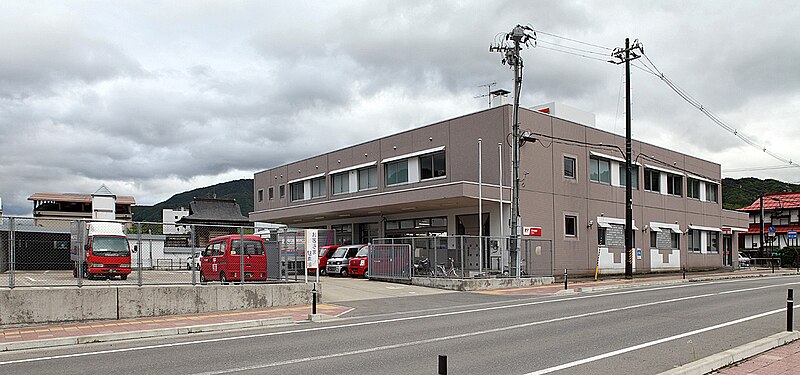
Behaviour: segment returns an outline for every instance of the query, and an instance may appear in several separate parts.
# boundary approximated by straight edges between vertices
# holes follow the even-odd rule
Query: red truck
[[[339,245],[329,245],[327,246],[321,246],[319,250],[319,264],[318,266],[320,270],[321,275],[327,275],[326,269],[327,261],[339,247]],[[309,274],[316,274],[317,268],[309,268],[308,271]]]
[[[75,222],[71,229],[71,241],[70,256],[73,263],[73,277],[78,277],[78,273],[85,279],[118,277],[122,280],[126,280],[131,271],[131,254],[128,241],[124,231],[124,224],[117,222],[108,222],[97,221],[93,222]]]
[[[360,276],[364,277],[368,277],[368,264],[369,246],[365,246],[360,248],[353,258],[350,259],[349,264],[349,268],[350,276],[356,277]]]
[[[242,236],[235,234],[212,238],[202,253],[200,265],[200,282],[215,281],[225,282],[242,280],[242,268],[244,271],[244,281],[267,281],[267,267],[265,247],[262,237],[252,235]],[[242,247],[242,238],[245,242]]]

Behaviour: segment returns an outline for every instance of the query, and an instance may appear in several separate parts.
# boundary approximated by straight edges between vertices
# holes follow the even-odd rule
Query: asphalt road
[[[653,374],[785,330],[786,289],[800,287],[800,276],[788,276],[693,283],[564,296],[526,298],[470,293],[459,293],[356,301],[349,305],[357,308],[346,318],[327,323],[309,323],[285,327],[91,345],[0,354],[0,373],[18,374],[109,373],[166,374],[278,374],[365,373],[408,374],[436,373],[437,355],[448,355],[449,374],[534,374],[551,372],[582,374]]]

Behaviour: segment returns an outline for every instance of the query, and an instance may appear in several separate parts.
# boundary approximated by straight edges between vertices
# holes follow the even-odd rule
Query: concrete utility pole
[[[536,34],[534,30],[528,26],[516,25],[510,33],[503,34],[502,38],[488,48],[490,52],[498,52],[503,54],[502,64],[508,64],[514,71],[514,96],[512,134],[513,141],[512,150],[512,202],[510,242],[509,254],[515,265],[519,251],[519,238],[521,230],[519,207],[519,144],[520,140],[519,123],[519,100],[521,91],[523,62],[520,54],[521,46],[535,46]],[[516,276],[519,271],[514,265],[510,276]]]
[[[626,156],[626,210],[625,233],[626,258],[625,269],[625,277],[629,279],[633,276],[632,265],[633,267],[633,248],[632,215],[633,204],[632,193],[632,154],[631,127],[630,88],[630,61],[637,59],[644,54],[643,49],[638,40],[634,40],[633,47],[629,43],[629,38],[625,38],[625,49],[615,48],[611,55],[618,60],[610,60],[609,62],[616,64],[625,63],[626,79]]]

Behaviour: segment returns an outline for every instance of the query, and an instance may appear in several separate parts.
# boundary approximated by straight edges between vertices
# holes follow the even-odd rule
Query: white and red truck
[[[78,277],[79,273],[85,279],[118,277],[122,280],[126,280],[131,271],[131,254],[123,223],[110,221],[80,221],[73,224],[71,230],[71,239],[70,256],[73,263],[73,277]]]

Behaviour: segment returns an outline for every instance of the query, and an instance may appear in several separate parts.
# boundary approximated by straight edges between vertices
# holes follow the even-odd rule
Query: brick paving
[[[739,362],[714,372],[712,374],[731,375],[754,374],[785,375],[793,375],[800,374],[800,340],[798,340],[783,346],[776,348]]]
[[[219,323],[236,322],[281,317],[290,317],[296,321],[307,320],[307,316],[311,311],[311,305],[280,308],[196,314],[116,320],[110,321],[96,321],[29,326],[14,328],[0,329],[0,343],[16,342],[43,339],[74,337],[99,334],[141,331],[165,328],[176,328]],[[350,308],[328,304],[318,304],[317,313],[334,316],[338,316],[351,309]]]

